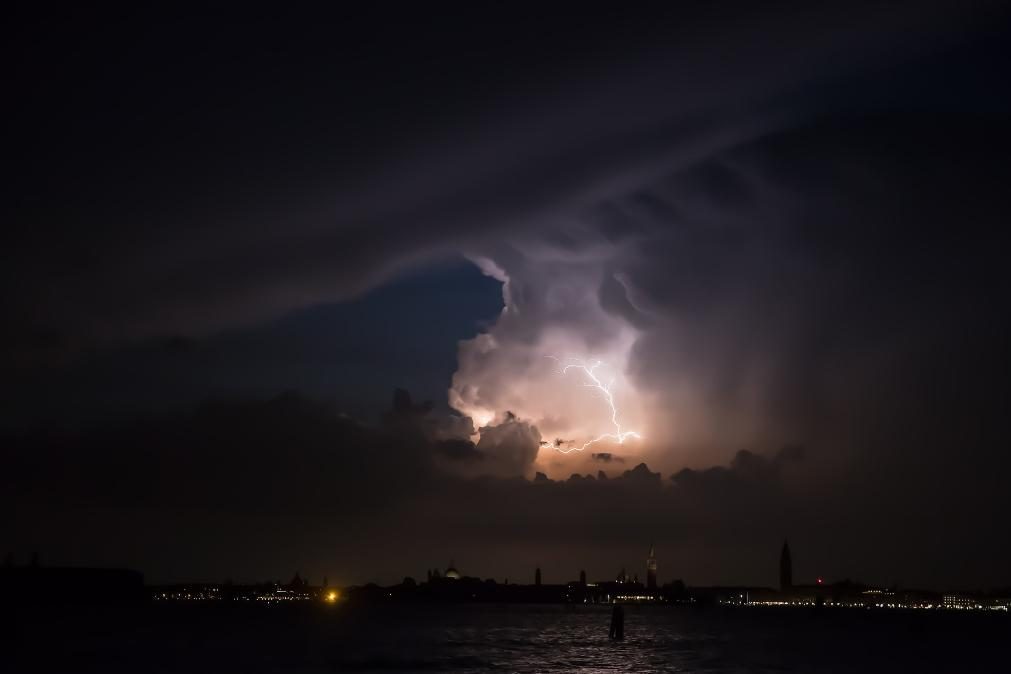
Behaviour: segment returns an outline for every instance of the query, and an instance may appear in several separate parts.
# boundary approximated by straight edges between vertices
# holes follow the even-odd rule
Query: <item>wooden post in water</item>
[[[611,624],[609,634],[610,639],[615,640],[622,640],[624,635],[624,613],[623,608],[620,604],[615,604],[612,611]]]

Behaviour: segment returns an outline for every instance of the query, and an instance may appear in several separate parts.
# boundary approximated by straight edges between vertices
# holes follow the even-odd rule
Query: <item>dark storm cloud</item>
[[[746,450],[739,450],[728,467],[714,467],[703,470],[683,469],[670,478],[680,490],[689,492],[719,494],[726,487],[733,488],[738,485],[747,484],[755,484],[765,486],[777,482],[785,468],[802,460],[804,453],[800,447],[782,448],[770,459]]]
[[[14,470],[8,473],[9,487],[45,503],[87,507],[167,507],[219,509],[229,512],[305,512],[313,508],[329,514],[349,506],[366,511],[383,501],[375,486],[388,483],[390,490],[410,492],[410,485],[425,479],[432,449],[417,427],[392,422],[381,431],[367,429],[322,405],[290,392],[268,402],[209,402],[190,413],[71,434],[41,432],[8,443]],[[396,471],[389,465],[394,456]]]
[[[458,439],[449,439],[443,441],[437,445],[437,450],[450,459],[461,461],[483,461],[485,458],[485,454],[475,448],[473,443],[466,440]]]
[[[591,453],[591,459],[598,462],[605,463],[611,463],[612,461],[618,463],[624,463],[624,459],[620,456],[616,456],[609,452]]]
[[[210,554],[184,532],[190,527],[206,535],[207,522],[215,522],[234,549],[215,564],[231,564],[252,574],[269,575],[273,553],[263,550],[263,541],[287,540],[288,532],[327,531],[317,543],[303,542],[297,554],[310,557],[316,567],[341,566],[352,545],[371,545],[386,536],[412,541],[412,551],[398,557],[396,569],[367,549],[365,554],[387,574],[398,574],[423,565],[440,551],[410,532],[425,532],[433,541],[484,549],[504,539],[521,551],[558,537],[558,518],[577,539],[589,534],[621,544],[640,545],[656,516],[671,521],[673,528],[658,533],[661,539],[676,541],[717,512],[740,509],[737,493],[763,498],[783,488],[779,479],[780,456],[770,461],[744,452],[728,469],[680,473],[672,484],[642,464],[609,479],[584,478],[565,482],[484,477],[476,480],[449,476],[437,464],[450,445],[431,437],[417,406],[401,391],[383,428],[366,428],[320,404],[291,393],[269,401],[207,403],[192,414],[142,421],[76,434],[38,434],[6,439],[5,503],[31,513],[40,527],[15,525],[11,543],[36,546],[56,558],[74,549],[89,559],[126,558],[156,574],[172,574],[179,558]],[[160,526],[155,530],[133,531],[125,540],[117,523],[138,513]],[[183,549],[155,554],[156,547],[133,549],[136,539],[148,542],[167,536]],[[495,561],[485,560],[489,573],[526,563],[523,551]],[[514,420],[500,427],[504,443],[526,431]],[[474,456],[483,450],[459,439],[450,451]],[[63,518],[81,523],[80,531],[68,531],[58,523]],[[350,580],[375,580],[359,571]],[[681,499],[690,499],[692,510],[685,510]]]
[[[341,582],[392,581],[458,554],[475,574],[503,578],[538,562],[557,580],[567,580],[583,567],[595,577],[609,577],[623,565],[635,569],[648,541],[655,541],[664,558],[663,580],[680,577],[691,583],[736,581],[773,585],[777,547],[783,536],[789,535],[799,558],[798,575],[859,575],[868,581],[887,582],[898,572],[909,583],[941,583],[962,572],[984,578],[999,577],[995,561],[1007,553],[1006,540],[989,545],[990,556],[970,559],[946,552],[952,537],[931,536],[937,526],[964,515],[927,511],[938,518],[896,521],[898,513],[874,501],[855,500],[836,490],[810,489],[803,472],[812,455],[791,447],[767,456],[741,450],[727,467],[682,470],[667,479],[642,464],[616,475],[577,476],[564,480],[452,476],[438,466],[446,447],[419,426],[362,427],[323,405],[289,394],[268,402],[209,403],[191,415],[151,420],[79,434],[5,438],[4,511],[18,516],[7,524],[7,544],[18,553],[36,548],[55,564],[70,557],[82,563],[134,564],[156,579],[191,577],[270,577],[295,565],[316,577],[325,574]],[[932,560],[930,567],[901,567],[910,554]],[[860,487],[846,479],[841,486],[862,495]]]
[[[1006,328],[992,319],[1003,312],[1007,298],[999,291],[1001,262],[992,255],[1003,207],[997,182],[1007,135],[983,119],[976,128],[923,145],[931,133],[954,122],[946,117],[922,123],[885,115],[859,124],[829,125],[777,134],[719,159],[722,185],[736,184],[737,199],[717,200],[690,208],[683,206],[706,196],[692,171],[651,190],[693,216],[683,228],[652,238],[634,254],[639,264],[623,270],[626,282],[655,321],[635,347],[633,366],[641,383],[662,392],[685,385],[700,408],[685,400],[678,421],[683,438],[716,440],[725,446],[757,441],[808,441],[851,448],[872,441],[864,427],[861,441],[849,435],[858,428],[835,415],[860,407],[869,394],[877,398],[879,410],[864,410],[883,427],[921,426],[931,414],[914,406],[929,404],[912,383],[928,377],[950,404],[946,427],[970,422],[960,416],[961,401],[969,396],[984,408],[992,405],[992,378],[1005,364],[995,348]],[[973,172],[971,183],[950,179],[954,166]],[[971,354],[978,349],[993,354],[988,366]],[[958,372],[947,370],[954,358]]]
[[[541,437],[537,429],[526,422],[509,415],[502,423],[482,428],[480,438],[476,446],[476,450],[501,462],[503,471],[509,474],[523,474],[535,460],[540,447]]]
[[[14,542],[92,561],[128,561],[168,576],[192,567],[227,576],[226,562],[255,575],[299,556],[338,566],[348,579],[399,578],[408,563],[422,569],[465,547],[482,574],[503,576],[546,556],[571,569],[595,557],[607,575],[654,539],[664,543],[687,580],[770,582],[758,566],[786,535],[806,541],[808,565],[830,575],[945,583],[963,574],[981,583],[1003,581],[1011,554],[991,523],[1006,516],[1007,296],[1004,267],[1008,133],[1006,18],[998,6],[905,6],[751,9],[727,18],[723,9],[547,21],[517,15],[467,31],[468,20],[396,25],[388,41],[370,43],[377,24],[350,20],[336,36],[325,26],[293,34],[269,20],[189,31],[171,21],[99,34],[35,22],[24,24],[13,113],[26,133],[12,152],[19,168],[3,252],[3,367],[34,371],[89,343],[101,348],[146,337],[193,339],[318,303],[347,299],[410,267],[460,252],[487,259],[508,279],[513,311],[494,326],[502,351],[536,342],[547,324],[564,326],[593,346],[610,344],[616,323],[636,328],[627,377],[655,402],[656,445],[646,467],[563,480],[523,480],[539,455],[540,430],[522,415],[488,430],[474,446],[471,419],[438,420],[403,395],[381,430],[368,429],[299,399],[209,406],[195,415],[5,444],[7,513],[33,505],[38,514],[9,523]],[[506,395],[513,359],[497,367],[464,350],[461,385],[476,397]],[[812,447],[810,453],[768,451],[792,443]]]
[[[621,35],[602,42],[604,53],[590,56],[585,45],[561,62],[592,64],[593,72],[533,72],[508,44],[509,28],[483,27],[491,48],[475,66],[489,91],[477,103],[456,71],[470,67],[455,49],[474,46],[453,33],[449,44],[433,46],[432,63],[397,63],[415,42],[439,42],[415,36],[392,57],[378,46],[316,30],[298,38],[273,21],[246,21],[224,33],[197,30],[184,54],[171,17],[160,17],[129,32],[108,28],[110,43],[98,50],[82,50],[82,64],[53,58],[59,40],[78,40],[57,24],[24,26],[43,40],[18,42],[35,75],[103,98],[101,107],[68,121],[52,96],[26,73],[17,111],[54,136],[47,145],[24,147],[23,196],[14,212],[21,225],[5,264],[16,283],[3,296],[13,320],[7,343],[39,349],[46,334],[54,345],[166,333],[197,334],[277,315],[292,308],[350,297],[401,268],[543,222],[777,128],[820,106],[812,98],[783,97],[814,76],[831,77],[868,64],[883,53],[908,58],[931,39],[944,44],[979,18],[919,8],[915,17],[880,6],[861,17],[859,11],[745,13],[752,22],[711,32],[709,11],[674,11],[668,16],[627,20],[627,30],[650,26],[641,45],[610,59],[607,48],[625,44]],[[403,97],[418,110],[414,151],[390,153],[385,109],[372,126],[375,105]],[[80,182],[71,194],[53,195],[44,180],[54,158],[66,155],[64,182]],[[611,17],[588,17],[572,42],[611,29]],[[546,18],[512,17],[517,25],[536,32]],[[422,93],[446,100],[449,109],[426,110]],[[415,71],[436,73],[419,89]],[[536,43],[529,57],[535,60],[551,45]],[[516,64],[520,70],[486,72],[502,63]],[[370,141],[384,161],[367,160]]]

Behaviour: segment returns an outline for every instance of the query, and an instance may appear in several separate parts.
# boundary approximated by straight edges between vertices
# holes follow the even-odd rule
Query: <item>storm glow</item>
[[[588,361],[573,358],[559,359],[553,356],[546,356],[560,364],[562,376],[574,369],[582,372],[588,380],[583,386],[599,390],[610,410],[611,423],[614,427],[615,432],[601,434],[579,446],[562,447],[562,442],[554,442],[555,449],[561,453],[565,454],[575,451],[582,451],[588,447],[601,441],[610,440],[623,445],[627,439],[632,438],[640,439],[641,435],[635,431],[622,429],[617,408],[611,388],[615,382],[613,377],[605,384],[601,381],[596,372],[604,363],[600,360],[596,359]]]

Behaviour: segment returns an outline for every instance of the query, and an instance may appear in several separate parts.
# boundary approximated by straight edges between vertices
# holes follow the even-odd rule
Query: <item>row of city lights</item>
[[[273,603],[297,601],[310,601],[318,598],[310,594],[290,592],[282,589],[269,594],[257,594],[252,596],[243,594],[236,595],[234,599],[240,601],[256,601]],[[154,594],[152,598],[156,601],[219,601],[223,599],[222,595],[209,592],[163,592]],[[318,597],[327,603],[335,603],[339,597],[339,593],[335,590],[330,590]]]
[[[910,603],[882,602],[874,603],[852,602],[837,602],[825,601],[824,605],[830,607],[859,608],[901,609],[909,609],[972,610],[1009,611],[1009,605],[1005,603],[995,603],[988,605],[977,603],[955,604],[946,599],[945,603]],[[816,600],[806,600],[792,601],[786,600],[723,600],[719,603],[726,605],[755,606],[817,606]]]

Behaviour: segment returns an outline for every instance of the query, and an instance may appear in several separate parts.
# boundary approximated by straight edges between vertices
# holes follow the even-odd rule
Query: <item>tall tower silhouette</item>
[[[785,539],[781,552],[780,559],[780,587],[781,591],[786,591],[792,587],[792,560],[788,543]]]
[[[646,561],[647,577],[647,589],[656,589],[656,577],[657,561],[655,555],[655,546],[651,543],[648,556]]]
[[[541,583],[541,570],[538,566],[535,571],[535,585],[540,587]]]

